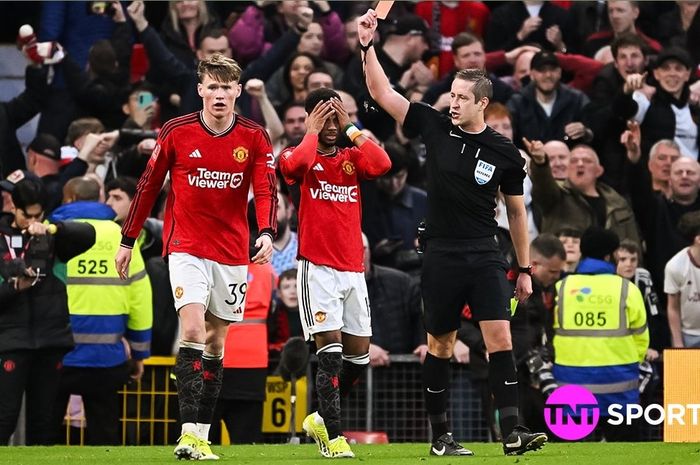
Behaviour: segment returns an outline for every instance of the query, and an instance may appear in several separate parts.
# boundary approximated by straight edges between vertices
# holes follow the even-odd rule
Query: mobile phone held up
[[[138,104],[139,108],[144,108],[150,105],[154,102],[154,97],[152,93],[150,92],[140,92],[138,95],[137,100],[138,98]]]

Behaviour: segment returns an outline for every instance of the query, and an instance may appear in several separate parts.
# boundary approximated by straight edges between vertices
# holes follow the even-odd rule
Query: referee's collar
[[[463,134],[472,135],[477,135],[483,133],[486,129],[488,125],[484,122],[484,127],[479,131],[472,132],[470,131],[463,130],[461,127],[452,125],[457,130],[462,134],[455,134],[461,137],[462,135]]]

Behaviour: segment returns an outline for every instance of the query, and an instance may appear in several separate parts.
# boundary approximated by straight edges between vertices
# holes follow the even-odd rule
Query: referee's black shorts
[[[460,327],[460,317],[464,305],[468,303],[475,321],[494,320],[510,320],[509,303],[513,293],[512,287],[508,282],[506,276],[508,266],[493,237],[473,239],[454,239],[432,238],[427,241],[424,256],[422,274],[422,293],[424,304],[424,316],[427,333],[437,336],[456,330]]]

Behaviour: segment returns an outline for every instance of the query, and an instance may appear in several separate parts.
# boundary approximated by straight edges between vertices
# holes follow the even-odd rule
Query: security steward
[[[89,224],[96,230],[96,243],[90,249],[67,263],[68,303],[76,348],[65,356],[57,405],[66,406],[70,394],[82,395],[87,424],[86,441],[87,445],[121,444],[120,399],[117,392],[130,379],[140,379],[143,373],[143,360],[150,356],[152,317],[152,300],[151,287],[139,248],[133,251],[131,274],[128,280],[120,280],[112,258],[121,241],[121,229],[114,219],[116,214],[108,205],[99,202],[100,186],[93,178],[72,178],[64,187],[64,204],[52,212],[52,218],[71,219]],[[62,415],[59,408],[55,413],[54,420],[57,430],[61,432]]]
[[[610,261],[613,253],[619,246],[619,239],[613,231],[592,227],[585,231],[581,239],[581,252],[583,257],[574,274],[569,275],[556,284],[558,298],[555,313],[553,346],[555,352],[553,374],[559,385],[574,384],[584,387],[596,396],[601,417],[607,416],[608,406],[613,403],[624,405],[639,402],[638,380],[639,374],[639,365],[644,359],[649,342],[645,306],[640,290],[628,280],[616,274],[615,265]],[[600,420],[597,435],[602,434],[607,441],[636,441],[638,434],[637,424],[614,426]]]

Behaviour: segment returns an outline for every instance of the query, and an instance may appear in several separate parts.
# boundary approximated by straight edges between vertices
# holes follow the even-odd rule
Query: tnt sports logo
[[[230,188],[235,189],[241,186],[243,179],[243,173],[231,173],[223,171],[214,171],[203,168],[197,168],[196,174],[188,174],[188,181],[190,186],[208,189],[221,189]]]
[[[342,169],[347,175],[351,175],[355,172],[355,168],[353,163],[347,160],[342,163]]]
[[[561,439],[574,441],[588,436],[596,427],[600,418],[600,411],[595,396],[586,389],[575,385],[566,385],[556,389],[547,400],[544,410],[544,418],[547,425],[552,432]]]
[[[233,150],[233,157],[237,162],[241,163],[245,161],[248,157],[248,149],[244,147],[240,146]]]
[[[594,395],[584,387],[573,385],[566,385],[556,389],[547,400],[544,410],[544,418],[547,425],[554,434],[562,439],[574,441],[586,437],[596,428],[601,416],[600,409]],[[631,425],[637,420],[642,420],[650,425],[658,425],[663,423],[668,427],[677,425],[695,428],[700,424],[700,404],[696,403],[683,404],[669,403],[664,405],[656,404],[651,404],[644,406],[634,403],[624,404],[613,403],[608,406],[605,417],[608,424],[615,426],[624,424]]]
[[[315,188],[310,188],[310,192],[312,199],[319,200],[325,200],[343,203],[358,203],[358,186],[340,186],[323,181],[319,181],[321,187]]]

